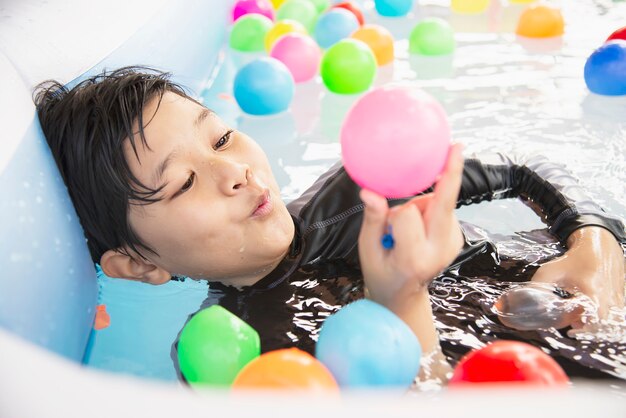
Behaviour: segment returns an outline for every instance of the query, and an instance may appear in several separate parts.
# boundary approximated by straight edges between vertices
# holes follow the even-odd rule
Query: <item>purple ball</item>
[[[234,23],[237,19],[242,16],[251,13],[255,13],[263,15],[274,21],[274,10],[272,5],[269,0],[238,0],[235,5],[232,12],[232,18]]]

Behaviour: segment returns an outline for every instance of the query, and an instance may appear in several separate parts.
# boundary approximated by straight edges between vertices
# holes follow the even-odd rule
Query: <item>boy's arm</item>
[[[532,207],[545,218],[550,230],[568,249],[565,255],[541,266],[531,280],[554,283],[569,290],[578,290],[589,296],[598,304],[600,317],[605,317],[611,307],[622,307],[624,303],[624,255],[620,244],[626,243],[626,234],[623,223],[616,217],[608,215],[587,194],[580,184],[565,168],[542,157],[514,160],[499,153],[486,158],[466,160],[462,185],[457,205],[469,204],[492,199],[511,197],[520,197],[532,202]]]

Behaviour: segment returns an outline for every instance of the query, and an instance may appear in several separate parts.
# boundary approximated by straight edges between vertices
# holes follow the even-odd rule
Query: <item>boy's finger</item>
[[[416,256],[425,239],[425,229],[422,215],[415,205],[406,204],[401,207],[390,217],[389,222],[392,227],[396,250],[400,256],[412,257]]]
[[[451,148],[446,166],[442,175],[435,187],[433,202],[429,209],[432,212],[429,217],[429,233],[438,234],[444,231],[447,226],[450,215],[456,207],[461,185],[463,169],[462,144],[454,144]]]
[[[381,260],[383,252],[381,241],[382,237],[386,231],[387,214],[389,209],[385,198],[369,190],[363,189],[360,192],[360,197],[365,206],[363,221],[359,236],[359,241],[360,257],[377,262]]]
[[[432,192],[427,194],[419,195],[406,202],[406,204],[411,204],[417,207],[419,211],[423,214],[426,210],[435,195]]]

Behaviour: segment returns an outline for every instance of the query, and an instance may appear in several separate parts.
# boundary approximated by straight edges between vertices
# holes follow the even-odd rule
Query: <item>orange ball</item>
[[[248,363],[239,373],[232,384],[233,390],[250,389],[276,389],[309,390],[331,392],[338,392],[339,388],[333,376],[324,365],[311,355],[296,348],[288,348],[265,353]]]
[[[545,5],[532,5],[525,10],[520,17],[517,26],[516,33],[521,36],[533,38],[543,38],[561,36],[564,32],[564,21],[561,13],[559,9],[550,7]]]
[[[393,61],[394,57],[394,39],[390,32],[382,26],[370,24],[365,24],[350,36],[367,44],[375,55],[378,67]]]

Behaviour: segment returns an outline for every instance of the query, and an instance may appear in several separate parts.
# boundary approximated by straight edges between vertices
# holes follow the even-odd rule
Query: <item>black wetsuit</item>
[[[363,281],[359,264],[357,241],[363,213],[363,205],[359,198],[359,188],[349,177],[341,165],[336,164],[299,198],[287,204],[297,229],[288,256],[270,273],[252,286],[238,289],[218,283],[210,283],[207,299],[202,303],[201,310],[217,303],[237,315],[259,332],[262,352],[287,347],[296,347],[313,354],[318,332],[324,320],[347,303],[363,297]],[[586,196],[582,189],[566,170],[544,158],[536,157],[526,161],[514,161],[500,155],[493,155],[490,160],[466,159],[461,190],[458,201],[459,206],[494,199],[517,197],[533,202],[541,211],[551,231],[563,243],[572,231],[586,225],[598,225],[611,231],[621,243],[626,242],[624,227],[620,220],[609,216]],[[433,288],[450,285],[450,280],[462,282],[462,276],[485,276],[498,277],[499,261],[495,247],[488,239],[474,240],[466,229],[466,245],[457,259],[433,284]],[[445,354],[453,361],[469,350],[469,347],[443,339],[442,344]],[[445,335],[447,326],[445,312],[439,312],[435,303],[434,312],[440,332]],[[478,274],[467,274],[474,263]],[[390,200],[390,205],[400,204],[406,200]],[[176,365],[176,343],[172,355]],[[526,334],[517,339],[533,338]],[[440,278],[446,278],[449,282],[441,283]],[[529,279],[528,273],[522,280]]]

